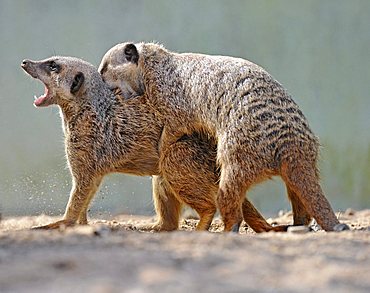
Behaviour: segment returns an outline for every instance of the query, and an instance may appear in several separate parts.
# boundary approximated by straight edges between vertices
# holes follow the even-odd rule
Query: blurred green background
[[[370,1],[343,0],[329,1],[298,1],[294,0],[276,1],[192,1],[35,1],[0,1],[0,206],[3,215],[23,215],[44,213],[54,215],[62,214],[68,199],[71,183],[64,156],[63,137],[58,109],[54,107],[39,109],[33,107],[33,95],[43,94],[43,85],[24,74],[19,65],[23,58],[42,59],[55,54],[77,56],[97,65],[106,51],[115,44],[124,41],[158,41],[171,50],[230,55],[246,58],[264,67],[289,90],[309,120],[312,128],[320,138],[323,145],[320,164],[324,191],[336,210],[350,208],[370,208]],[[118,174],[107,177],[95,199],[91,210],[95,215],[120,213],[141,214],[153,214],[150,177],[137,177]],[[282,182],[278,178],[255,187],[249,197],[264,214],[275,214],[279,209],[290,209]]]

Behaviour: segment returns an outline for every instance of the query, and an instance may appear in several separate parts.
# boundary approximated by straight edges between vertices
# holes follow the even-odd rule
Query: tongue
[[[34,101],[34,105],[36,106],[40,106],[44,101],[46,99],[46,95],[43,95],[39,97]]]

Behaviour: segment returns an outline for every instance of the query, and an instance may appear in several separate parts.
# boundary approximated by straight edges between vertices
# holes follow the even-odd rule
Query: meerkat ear
[[[76,94],[79,90],[84,82],[84,74],[82,72],[78,72],[75,76],[71,86],[70,91],[72,94]]]
[[[137,64],[138,64],[139,56],[139,54],[136,47],[133,43],[128,43],[130,44],[125,45],[124,50],[125,57],[127,61]]]

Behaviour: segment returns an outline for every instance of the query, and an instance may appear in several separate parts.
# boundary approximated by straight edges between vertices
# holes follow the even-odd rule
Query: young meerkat
[[[188,204],[198,212],[201,218],[196,230],[207,230],[216,210],[215,198],[217,193],[217,184],[218,176],[215,158],[216,144],[201,134],[192,134],[169,146],[162,161],[166,169],[163,174],[159,168],[159,150],[158,143],[162,134],[163,123],[147,103],[145,98],[141,97],[130,99],[115,96],[104,82],[94,66],[78,58],[57,56],[39,61],[24,60],[21,65],[28,74],[44,83],[46,92],[34,101],[35,107],[45,107],[51,105],[59,105],[65,139],[65,148],[68,166],[72,176],[73,185],[63,219],[40,228],[50,229],[87,223],[87,209],[103,178],[108,173],[119,172],[137,175],[153,175],[153,196],[158,219],[157,223],[142,228],[168,231],[177,229],[182,204]],[[286,230],[285,226],[271,227],[246,198],[243,207],[247,216],[246,221],[256,232]]]
[[[188,53],[177,53],[169,51],[160,45],[152,43],[122,43],[111,48],[104,56],[98,70],[112,89],[119,88],[126,95],[135,96],[145,94],[149,101],[166,122],[160,145],[165,148],[185,134],[196,132],[204,132],[217,140],[217,162],[220,168],[220,177],[217,201],[226,231],[234,230],[240,220],[241,206],[247,190],[255,184],[277,175],[281,176],[286,185],[288,196],[292,203],[295,224],[307,224],[312,215],[325,231],[347,229],[347,225],[340,225],[319,184],[319,172],[317,166],[319,146],[318,138],[312,132],[304,115],[282,85],[261,67],[249,61],[239,58]]]

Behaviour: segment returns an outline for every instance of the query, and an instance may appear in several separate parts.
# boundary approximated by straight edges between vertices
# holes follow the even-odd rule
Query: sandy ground
[[[71,228],[61,231],[49,231],[29,230],[31,226],[49,223],[57,219],[45,216],[13,218],[3,219],[0,224],[0,292],[193,292],[370,292],[370,210],[356,211],[349,210],[339,215],[340,220],[351,226],[351,231],[326,233],[322,231],[303,233],[265,233],[257,235],[243,226],[240,234],[224,233],[217,233],[222,227],[220,221],[216,219],[210,232],[191,232],[197,220],[188,219],[182,222],[182,231],[167,233],[152,233],[135,231],[135,225],[152,220],[148,218],[121,216],[108,221],[92,219],[91,225]],[[288,213],[268,221],[276,223],[290,223],[292,214]]]

